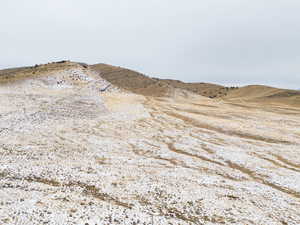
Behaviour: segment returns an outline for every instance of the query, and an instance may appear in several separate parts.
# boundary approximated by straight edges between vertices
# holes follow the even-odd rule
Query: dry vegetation
[[[41,75],[53,72],[65,70],[73,67],[78,64],[72,62],[66,61],[60,61],[62,62],[57,62],[45,64],[37,65],[29,67],[24,67],[1,70],[0,71],[0,83],[4,83],[13,81],[14,80],[18,80],[26,78],[41,76]]]
[[[176,80],[164,79],[157,79],[170,85],[176,88],[184,89],[203,96],[211,98],[215,98],[222,97],[227,95],[229,91],[236,89],[236,87],[226,87],[219,85],[208,83],[185,83],[181,81]]]
[[[110,82],[115,85],[138,94],[157,97],[170,96],[174,88],[185,90],[208,97],[213,98],[221,97],[226,95],[231,90],[236,89],[232,87],[226,87],[219,85],[207,83],[186,83],[176,80],[165,79],[151,78],[138,72],[126,69],[105,64],[97,64],[91,66],[91,68],[101,73],[102,77]]]

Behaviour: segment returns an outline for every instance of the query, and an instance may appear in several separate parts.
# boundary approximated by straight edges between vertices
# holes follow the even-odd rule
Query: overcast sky
[[[127,67],[144,73],[151,76],[201,82],[214,82],[222,84],[264,84],[289,88],[300,88],[300,0],[185,0],[40,0],[0,0],[0,68],[30,65],[65,59],[93,64],[102,62]]]

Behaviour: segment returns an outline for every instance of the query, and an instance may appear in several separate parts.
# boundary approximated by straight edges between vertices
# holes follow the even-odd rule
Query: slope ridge
[[[149,96],[161,97],[165,96],[169,96],[172,91],[173,91],[173,87],[163,82],[158,81],[138,72],[131,70],[119,67],[117,67],[105,64],[97,64],[89,67],[98,72],[99,72],[100,76],[107,80],[116,86],[132,92],[138,94]]]
[[[107,80],[115,85],[138,94],[149,96],[154,96],[158,97],[169,96],[174,92],[174,88],[183,90],[197,94],[207,97],[214,98],[224,96],[231,89],[223,86],[209,83],[187,83],[180,81],[176,80],[166,79],[152,78],[138,72],[120,67],[117,67],[106,64],[96,64],[91,66],[91,68],[99,72],[103,78]]]

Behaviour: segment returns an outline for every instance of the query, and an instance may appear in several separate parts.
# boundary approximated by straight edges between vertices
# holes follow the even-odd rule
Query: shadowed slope
[[[90,67],[100,73],[101,73],[101,76],[113,84],[117,86],[133,92],[139,94],[150,96],[168,96],[172,93],[174,88],[185,90],[207,97],[215,98],[223,96],[227,94],[230,89],[223,86],[214,84],[206,83],[185,83],[181,81],[175,80],[165,79],[151,78],[135,71],[119,67],[117,67],[105,64],[97,64]]]
[[[137,94],[140,94],[148,96],[162,97],[168,95],[173,88],[169,85],[165,83],[151,78],[135,71],[119,67],[117,67],[105,64],[97,64],[95,65],[89,66],[94,70],[100,73],[101,77],[107,80],[114,85]]]

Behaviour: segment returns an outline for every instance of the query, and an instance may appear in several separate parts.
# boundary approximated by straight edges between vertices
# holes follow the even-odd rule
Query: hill
[[[53,73],[79,66],[86,70],[92,70],[99,74],[102,78],[106,80],[116,87],[138,94],[155,97],[171,97],[176,95],[187,96],[192,93],[211,98],[218,98],[226,101],[235,102],[239,102],[243,101],[251,103],[274,104],[284,104],[294,106],[300,106],[300,91],[294,90],[282,89],[260,85],[251,85],[239,88],[233,87],[225,87],[221,85],[199,82],[201,83],[186,83],[178,80],[166,79],[152,78],[141,73],[125,68],[104,64],[88,65],[84,63],[79,63],[67,61],[59,61],[61,62],[56,62],[26,67],[15,68],[0,70],[0,83],[4,83],[16,79],[16,80],[39,76],[46,73]]]
[[[92,224],[161,225],[178,224],[182,225],[201,224],[209,225],[222,224],[232,225],[237,224],[300,224],[300,153],[300,108],[291,106],[275,107],[261,103],[261,99],[286,99],[297,97],[293,92],[261,86],[251,86],[233,90],[223,98],[212,99],[187,91],[189,86],[176,81],[163,81],[148,77],[133,71],[118,68],[102,64],[96,67],[101,73],[82,63],[62,62],[1,71],[0,97],[0,224]],[[249,107],[252,100],[260,103]]]
[[[267,104],[284,104],[294,106],[300,106],[300,91],[295,90],[281,89],[267,86],[259,85],[249,85],[232,91],[225,97],[224,98],[225,100],[234,101],[238,101],[251,102]]]
[[[168,96],[173,91],[173,87],[165,83],[151,78],[138,72],[131,70],[119,67],[109,65],[105,64],[96,64],[89,67],[101,74],[99,75],[114,85],[137,94],[142,94],[142,95],[159,97]]]
[[[191,92],[207,97],[211,98],[215,98],[222,97],[227,95],[229,91],[230,91],[236,88],[232,87],[223,87],[225,86],[209,83],[202,83],[204,82],[198,83],[186,83],[178,80],[166,79],[160,79],[156,78],[156,80],[167,83],[168,84],[176,88],[178,88],[191,91]]]
[[[207,83],[186,83],[181,81],[175,80],[165,79],[151,78],[145,75],[135,71],[119,67],[117,67],[105,64],[97,64],[95,65],[89,66],[100,73],[102,77],[117,86],[133,92],[139,94],[150,96],[166,96],[173,92],[175,88],[184,90],[207,97],[213,98],[225,96],[232,89],[219,85]]]
[[[80,64],[74,62],[66,61],[62,61],[58,62],[54,62],[45,64],[36,65],[28,67],[11,68],[9,69],[0,70],[0,83],[10,82],[10,81],[23,79],[40,76],[44,74],[58,71],[63,70],[67,70],[65,69],[71,68]]]

